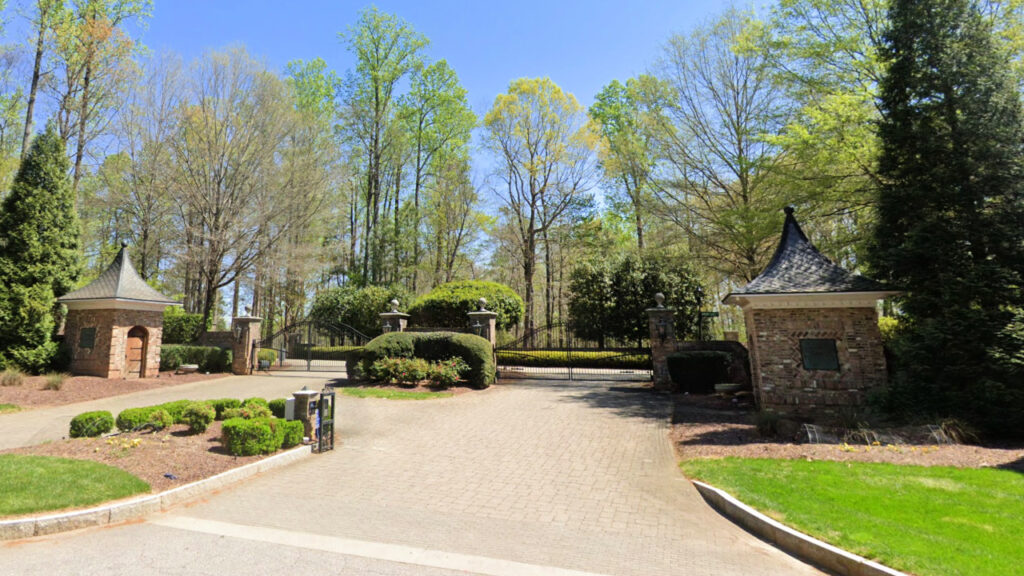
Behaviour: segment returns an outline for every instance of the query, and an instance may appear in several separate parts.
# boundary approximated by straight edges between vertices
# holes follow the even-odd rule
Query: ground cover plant
[[[1024,549],[1020,545],[1020,518],[1024,516],[1024,475],[1011,470],[908,466],[876,463],[729,458],[714,460],[688,460],[680,464],[687,475],[726,491],[777,520],[813,536],[896,569],[922,575],[1000,575],[1014,573],[1024,562]]]
[[[0,459],[0,516],[27,514],[35,512],[86,506],[150,491],[150,487],[147,483],[123,470],[95,462],[43,456],[34,456],[14,454],[1,454]]]
[[[0,403],[0,413],[11,412],[15,412],[20,410],[20,407],[18,405],[7,403]]]
[[[393,400],[421,400],[452,397],[454,393],[448,392],[416,391],[404,390],[398,390],[383,388],[340,388],[340,392],[349,396],[361,398],[379,398]]]

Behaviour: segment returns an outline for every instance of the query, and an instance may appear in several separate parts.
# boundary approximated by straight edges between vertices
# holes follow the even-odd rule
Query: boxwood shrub
[[[197,364],[200,371],[215,373],[230,371],[232,360],[232,350],[225,348],[202,346],[174,345],[163,345],[161,349],[160,370],[164,371],[175,370],[183,364]]]
[[[284,420],[280,420],[284,433],[282,448],[290,448],[298,445],[303,442],[304,434],[305,430],[302,422],[298,420],[288,421]]]
[[[189,426],[189,430],[194,434],[204,432],[214,420],[216,415],[216,410],[208,402],[190,402],[185,408],[181,417],[181,421]]]
[[[281,447],[285,437],[285,426],[278,425],[267,418],[250,419],[238,418],[232,418],[224,421],[222,429],[222,443],[228,452],[236,456],[247,456],[273,453]]]
[[[461,358],[469,367],[466,377],[467,382],[474,388],[486,388],[495,381],[495,367],[493,351],[489,341],[476,335],[446,332],[411,333],[407,332],[396,332],[380,335],[365,346],[361,355],[363,371],[367,373],[377,360],[385,358],[421,358],[430,362],[444,361],[454,357]]]
[[[151,427],[155,430],[162,430],[170,427],[175,423],[174,419],[168,411],[164,409],[157,407],[150,414],[145,424]]]
[[[270,410],[274,417],[279,418],[284,418],[286,399],[282,398],[278,398],[280,399],[275,399],[268,402],[268,406]]]
[[[96,437],[111,431],[114,425],[114,416],[108,411],[92,411],[79,414],[70,421],[69,437],[73,438],[86,437]]]
[[[507,330],[518,324],[523,317],[524,305],[523,301],[517,293],[506,285],[494,282],[470,280],[451,282],[440,285],[427,294],[417,299],[408,310],[413,325],[457,328],[467,325],[469,320],[467,313],[478,309],[478,300],[482,297],[487,300],[487,309],[497,313],[496,323],[499,330]]]
[[[116,418],[116,425],[119,430],[123,432],[129,432],[147,423],[150,416],[158,407],[153,406],[148,407],[143,407],[129,408],[121,411]]]
[[[216,414],[215,419],[220,421],[225,419],[224,414],[225,410],[240,408],[242,404],[240,400],[235,398],[224,398],[220,399],[209,400],[208,402],[215,410]]]
[[[671,378],[678,391],[701,394],[706,394],[714,392],[714,384],[728,381],[728,371],[732,358],[729,352],[720,351],[698,350],[696,351],[681,351],[670,354],[667,358],[667,366]]]

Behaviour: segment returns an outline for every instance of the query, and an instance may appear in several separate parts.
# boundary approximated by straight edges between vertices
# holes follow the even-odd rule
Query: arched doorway
[[[142,377],[145,373],[146,354],[148,341],[148,332],[144,327],[136,326],[129,330],[126,341],[125,354],[125,378],[137,378]]]

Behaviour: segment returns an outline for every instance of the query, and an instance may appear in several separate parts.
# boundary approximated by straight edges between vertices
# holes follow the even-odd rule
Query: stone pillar
[[[479,298],[479,310],[467,313],[470,319],[470,326],[475,334],[479,335],[490,341],[492,348],[496,347],[496,322],[497,312],[489,311],[485,308],[487,302],[485,298]]]
[[[295,419],[301,421],[304,427],[304,436],[311,441],[315,438],[314,429],[314,423],[310,416],[309,403],[320,394],[315,390],[308,390],[305,386],[300,390],[293,392],[294,401],[294,415]]]
[[[236,375],[243,375],[250,374],[254,362],[253,353],[253,345],[260,337],[261,318],[250,316],[232,318],[232,351],[233,355],[232,364],[232,373]]]
[[[382,321],[383,329],[385,333],[390,332],[404,332],[407,326],[409,315],[398,311],[399,301],[393,298],[390,303],[392,308],[390,312],[384,312],[379,315]]]
[[[658,390],[670,391],[674,388],[667,366],[667,356],[676,351],[676,338],[674,332],[674,309],[664,307],[664,294],[658,293],[654,297],[658,306],[646,310],[649,320],[651,351],[654,387]]]

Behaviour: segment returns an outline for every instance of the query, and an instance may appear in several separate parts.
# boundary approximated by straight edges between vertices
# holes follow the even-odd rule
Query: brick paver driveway
[[[339,449],[261,476],[199,503],[156,516],[143,524],[65,535],[0,550],[0,565],[17,567],[17,573],[44,573],[57,562],[72,562],[87,569],[127,574],[140,566],[153,574],[277,573],[280,568],[302,574],[443,574],[466,573],[501,574],[816,574],[814,570],[743,532],[708,508],[676,468],[667,435],[669,408],[667,399],[621,383],[520,382],[446,400],[406,402],[339,397]]]

